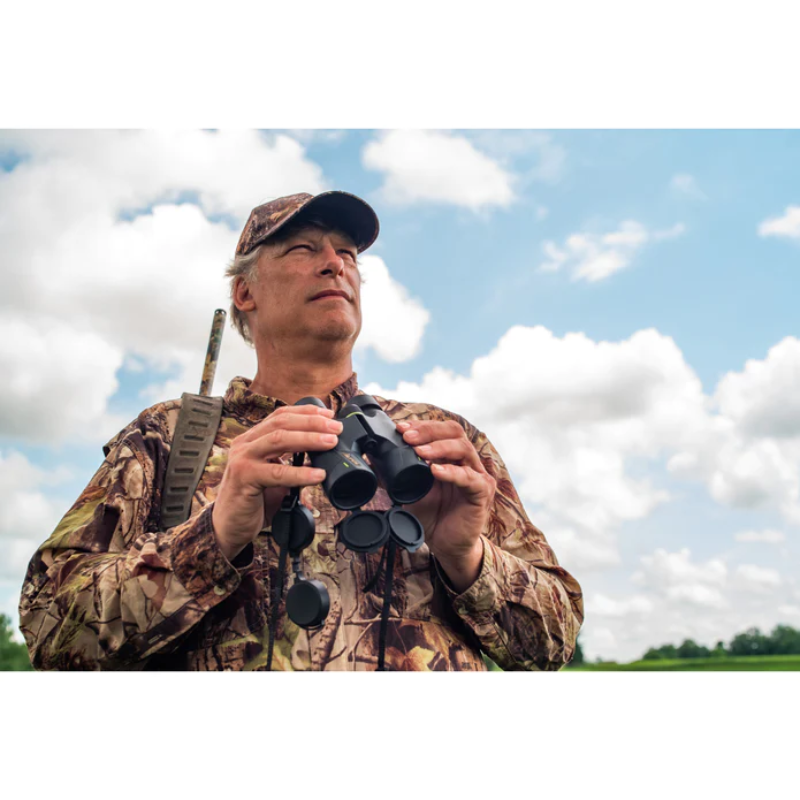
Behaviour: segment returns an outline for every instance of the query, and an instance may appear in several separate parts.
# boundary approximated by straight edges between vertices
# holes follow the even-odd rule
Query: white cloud
[[[56,442],[69,431],[80,437],[93,435],[100,420],[107,429],[106,405],[118,388],[116,373],[123,361],[123,351],[92,331],[78,330],[63,322],[44,320],[35,325],[23,319],[0,317],[0,340],[14,345],[0,350],[0,373],[8,377],[0,397],[0,435],[27,441]]]
[[[782,582],[780,575],[777,570],[750,564],[743,564],[736,567],[735,576],[738,586],[747,590],[762,592],[770,592],[780,586]]]
[[[6,201],[6,191],[18,190],[13,216],[22,219],[29,230],[34,229],[49,238],[63,226],[57,223],[85,216],[90,209],[114,215],[121,210],[143,208],[155,202],[173,202],[187,192],[195,192],[205,214],[232,214],[243,222],[252,207],[270,198],[305,190],[313,194],[328,188],[320,167],[306,158],[303,146],[287,135],[266,136],[256,131],[114,131],[92,130],[84,131],[5,131],[0,134],[0,149],[13,149],[32,157],[2,177],[0,198]],[[48,221],[42,229],[42,218]]]
[[[673,176],[670,182],[670,187],[676,192],[693,198],[702,200],[707,199],[705,193],[700,189],[696,180],[691,174],[681,173]]]
[[[409,360],[419,353],[424,332],[431,315],[419,299],[410,297],[407,290],[392,277],[383,259],[377,256],[365,255],[360,258],[361,270],[365,280],[361,290],[362,302],[362,329],[356,346],[361,349],[371,347],[385,361],[395,363]]]
[[[686,230],[681,222],[668,229],[649,232],[645,226],[634,220],[627,220],[622,222],[617,230],[605,234],[575,233],[568,236],[561,248],[551,241],[544,242],[542,248],[547,260],[541,263],[539,270],[546,272],[555,272],[564,268],[571,269],[571,281],[584,280],[595,283],[629,266],[642,249],[649,243],[678,237]]]
[[[734,535],[734,539],[739,542],[755,543],[756,542],[772,544],[779,544],[785,542],[786,538],[785,534],[781,531],[769,529],[759,531],[755,530],[740,531]]]
[[[593,616],[623,618],[634,616],[648,616],[653,610],[653,603],[651,599],[643,595],[638,594],[618,599],[611,598],[606,595],[598,593],[586,599],[586,616]]]
[[[774,236],[796,239],[800,239],[800,206],[791,205],[786,208],[783,217],[770,218],[764,221],[758,226],[758,234],[763,237]]]
[[[583,628],[581,634],[581,641],[584,654],[587,659],[592,658],[592,654],[605,655],[616,651],[619,646],[618,638],[610,628],[602,626],[593,626],[590,628]],[[611,660],[606,657],[605,660]]]
[[[719,559],[712,559],[703,564],[697,564],[691,560],[691,554],[689,548],[683,548],[677,552],[669,552],[662,548],[657,548],[654,553],[641,557],[642,569],[633,575],[631,579],[637,585],[665,591],[676,587],[701,585],[716,587],[724,586],[728,573],[726,565]]]
[[[779,439],[800,438],[800,394],[797,390],[800,373],[800,339],[786,336],[782,341],[770,348],[764,360],[751,359],[746,362],[743,371],[729,373],[719,382],[716,392],[716,400],[722,414],[731,419],[744,434],[756,437],[769,437]]]
[[[712,559],[702,564],[693,562],[688,547],[672,553],[659,547],[654,553],[640,557],[641,568],[631,576],[632,583],[647,590],[659,599],[659,609],[662,618],[670,616],[669,611],[691,608],[724,610],[729,606],[722,592],[727,583],[728,569],[721,559]]]
[[[700,584],[681,584],[676,586],[670,587],[666,590],[666,595],[670,600],[694,606],[717,608],[724,608],[726,604],[724,599],[720,591],[714,588]]]
[[[514,199],[513,176],[499,164],[479,150],[464,136],[434,131],[398,130],[384,133],[363,148],[362,163],[366,168],[384,173],[384,182],[380,190],[387,202],[402,205],[424,202],[456,205],[475,211],[494,206],[507,207]]]
[[[778,612],[783,615],[791,617],[800,617],[800,606],[793,605],[789,604],[783,604],[778,607]]]
[[[63,467],[53,470],[44,470],[34,466],[23,454],[13,451],[0,452],[0,580],[12,580],[21,585],[27,565],[37,546],[47,538],[67,509],[63,503],[53,497],[53,489],[71,477],[69,470]]]
[[[742,372],[729,372],[718,383],[710,407],[719,413],[708,416],[705,424],[696,430],[694,438],[669,461],[669,468],[676,475],[705,481],[714,500],[727,505],[745,508],[770,507],[778,509],[789,523],[800,525],[800,407],[795,400],[794,388],[800,364],[800,340],[788,337],[770,349],[765,360],[748,360]]]

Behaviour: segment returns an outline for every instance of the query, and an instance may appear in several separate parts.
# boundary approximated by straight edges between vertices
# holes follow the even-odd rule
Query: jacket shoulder
[[[125,443],[140,451],[149,449],[155,439],[165,444],[171,443],[182,404],[182,399],[178,398],[157,403],[144,410],[126,426],[108,441],[103,447],[103,451],[105,458],[121,443]]]

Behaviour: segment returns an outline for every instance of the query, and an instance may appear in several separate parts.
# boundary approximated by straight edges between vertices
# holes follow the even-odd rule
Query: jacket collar
[[[276,408],[286,405],[284,401],[277,398],[258,394],[249,389],[253,380],[239,376],[232,379],[224,396],[224,404],[227,411],[234,416],[255,421],[262,419],[273,412]],[[319,398],[338,413],[345,404],[354,396],[360,393],[355,372],[348,379],[333,389],[329,396]]]

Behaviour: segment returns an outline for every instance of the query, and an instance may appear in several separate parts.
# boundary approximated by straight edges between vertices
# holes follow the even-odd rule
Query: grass
[[[800,655],[775,655],[771,656],[733,656],[698,659],[642,660],[624,664],[618,664],[614,662],[591,663],[569,668],[569,671],[800,671]]]

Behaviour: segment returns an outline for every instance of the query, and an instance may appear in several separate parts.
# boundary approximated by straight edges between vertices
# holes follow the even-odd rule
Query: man
[[[343,426],[332,417],[359,391],[350,356],[361,327],[359,255],[378,237],[378,217],[363,200],[339,191],[314,196],[300,193],[255,208],[243,230],[230,268],[233,324],[256,349],[258,370],[252,381],[235,377],[225,394],[222,419],[187,521],[165,531],[160,519],[161,489],[181,401],[169,401],[149,408],[105,446],[106,459],[83,494],[31,560],[21,595],[21,626],[35,667],[42,669],[264,669],[268,661],[272,591],[278,579],[278,546],[268,531],[284,496],[295,486],[316,522],[314,541],[303,553],[303,573],[323,582],[330,596],[330,612],[318,629],[303,630],[279,613],[270,668],[282,670],[374,670],[378,662],[386,573],[381,571],[381,553],[362,554],[344,548],[334,526],[347,515],[331,505],[321,487],[325,474],[306,463],[294,467],[291,454],[332,449]],[[504,669],[558,669],[571,659],[583,614],[580,586],[557,562],[542,533],[528,520],[502,461],[486,436],[463,418],[435,406],[375,398],[419,456],[429,462],[436,482],[427,496],[408,508],[424,525],[426,541],[416,552],[397,550],[384,647],[389,670],[484,670],[483,652]],[[392,503],[381,487],[365,509],[386,510]],[[293,404],[305,395],[321,398],[327,408]]]

